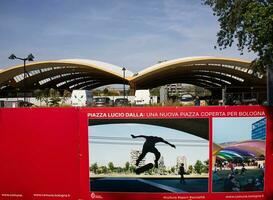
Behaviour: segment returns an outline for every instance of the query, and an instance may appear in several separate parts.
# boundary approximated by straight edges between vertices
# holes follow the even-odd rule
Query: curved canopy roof
[[[72,89],[91,89],[105,85],[111,84],[115,84],[127,82],[123,77],[123,72],[122,68],[114,65],[98,61],[93,60],[75,59],[68,59],[64,60],[48,61],[41,62],[27,63],[25,76],[26,80],[24,84],[24,69],[23,65],[14,66],[0,71],[0,89],[19,88],[23,88],[25,84],[27,88],[35,89],[38,88],[49,88]],[[125,69],[125,77],[131,76],[133,73]]]
[[[116,73],[117,74],[121,77],[123,77],[123,74],[122,67],[117,66],[112,64],[107,63],[95,60],[83,59],[65,59],[61,60],[58,61],[61,61],[75,63],[79,63],[84,64],[88,66],[95,66],[103,70]],[[130,71],[126,69],[125,72],[125,77],[129,77],[133,75],[133,72]]]
[[[207,88],[222,88],[226,86],[236,85],[238,87],[247,87],[254,86],[259,87],[264,87],[265,83],[265,78],[260,74],[254,74],[252,69],[250,67],[251,62],[244,60],[229,58],[212,57],[208,56],[204,56],[202,57],[193,57],[181,58],[173,60],[162,62],[147,68],[139,72],[133,76],[130,80],[137,88],[145,88],[156,87],[156,86],[174,83],[188,83]]]
[[[246,141],[233,144],[229,145],[224,147],[218,151],[217,152],[215,151],[214,155],[216,155],[216,158],[220,160],[233,160],[237,159],[242,160],[252,159],[257,160],[261,158],[264,158],[265,154],[265,141],[257,140],[249,140],[251,141]]]
[[[250,66],[250,62],[244,60],[229,58],[207,57],[191,57],[183,58],[162,62],[147,68],[135,74],[125,69],[125,80],[123,68],[115,65],[94,60],[76,59],[71,59],[36,62],[28,62],[26,67],[25,82],[24,79],[24,69],[23,65],[15,66],[0,70],[0,91],[18,90],[26,88],[29,90],[48,88],[69,89],[91,89],[110,84],[128,84],[135,89],[146,89],[173,83],[186,83],[195,85],[209,89],[221,88],[225,87],[248,88],[252,87],[257,88],[266,88],[266,82],[265,77],[259,74],[254,74]]]

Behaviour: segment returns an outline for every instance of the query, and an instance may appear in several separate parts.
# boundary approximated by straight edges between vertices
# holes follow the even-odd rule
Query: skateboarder
[[[151,136],[140,135],[136,136],[131,134],[132,138],[141,138],[141,137],[146,139],[146,140],[143,145],[142,152],[139,156],[137,160],[136,161],[136,165],[138,166],[140,161],[145,157],[148,152],[150,152],[154,154],[155,156],[155,167],[158,168],[158,161],[161,155],[160,153],[155,146],[155,144],[161,142],[169,145],[174,148],[176,148],[175,145],[172,144],[168,142],[162,138],[161,137]]]

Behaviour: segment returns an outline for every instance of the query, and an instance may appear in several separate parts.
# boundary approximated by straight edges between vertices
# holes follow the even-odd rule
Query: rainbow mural
[[[259,140],[247,140],[249,141],[245,141],[237,143],[233,143],[225,145],[221,145],[215,144],[213,146],[213,156],[216,156],[216,160],[227,161],[233,161],[237,160],[237,161],[258,160],[264,160],[265,156],[265,141]]]

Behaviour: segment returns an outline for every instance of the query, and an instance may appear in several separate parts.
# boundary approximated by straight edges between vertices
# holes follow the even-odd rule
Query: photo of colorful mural
[[[250,117],[246,118],[213,118],[213,160],[212,158],[213,165],[212,173],[213,185],[213,192],[232,192],[255,191],[263,191],[264,189],[265,156],[266,124],[266,118],[258,117]]]

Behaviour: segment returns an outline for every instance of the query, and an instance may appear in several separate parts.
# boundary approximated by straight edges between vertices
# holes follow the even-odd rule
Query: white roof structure
[[[100,61],[95,60],[83,59],[61,59],[63,60],[58,60],[60,61],[76,63],[81,63],[87,65],[94,65],[100,68],[105,70],[106,71],[112,71],[118,74],[122,77],[123,77],[123,67],[122,67],[115,65]],[[125,71],[125,76],[126,78],[132,76],[133,74],[133,72],[132,72],[127,69]]]
[[[95,60],[79,59],[70,59],[54,60],[38,62],[28,62],[26,66],[26,73],[24,77],[24,69],[23,65],[14,66],[0,70],[0,95],[2,91],[8,92],[13,91],[24,90],[25,87],[31,90],[47,88],[54,88],[62,90],[67,89],[93,89],[101,86],[115,84],[128,84],[133,90],[138,89],[144,89],[153,88],[164,85],[174,83],[184,83],[191,84],[213,90],[227,87],[231,88],[235,86],[240,89],[252,88],[259,90],[266,87],[265,76],[253,72],[250,61],[238,59],[208,56],[202,56],[198,57],[192,57],[180,58],[159,63],[142,70],[135,74],[125,67],[125,77],[123,67]]]

